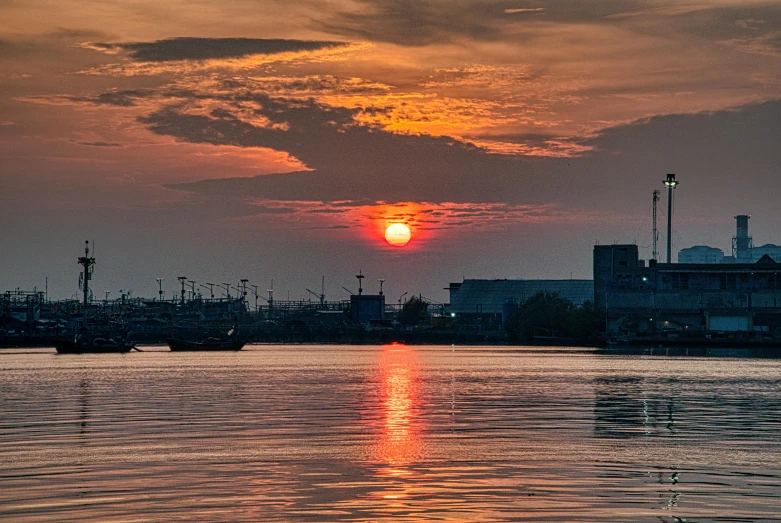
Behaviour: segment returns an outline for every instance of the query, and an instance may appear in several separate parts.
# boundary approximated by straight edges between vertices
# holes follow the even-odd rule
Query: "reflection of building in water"
[[[384,418],[378,454],[381,460],[393,465],[406,464],[416,461],[421,455],[420,429],[418,412],[419,406],[419,381],[416,352],[407,346],[399,345],[388,345],[382,348],[379,364],[381,375],[381,399]]]
[[[637,377],[604,377],[595,379],[594,384],[595,397],[594,408],[595,419],[594,424],[594,432],[596,437],[617,438],[632,438],[657,434],[661,431],[669,433],[675,432],[675,400],[674,395],[652,397],[649,393],[644,379]]]

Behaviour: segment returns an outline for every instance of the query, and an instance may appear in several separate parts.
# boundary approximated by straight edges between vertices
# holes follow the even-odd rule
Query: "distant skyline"
[[[96,243],[95,296],[131,289],[135,295],[157,296],[157,277],[164,277],[167,295],[177,288],[176,277],[184,275],[200,283],[248,280],[265,291],[273,278],[276,298],[306,299],[326,276],[326,299],[342,299],[361,269],[368,293],[382,277],[390,302],[407,292],[446,302],[446,284],[465,278],[590,278],[593,244],[637,243],[644,258],[651,256],[651,196],[667,173],[677,173],[673,250],[707,244],[730,252],[735,214],[749,214],[754,244],[780,243],[781,144],[781,3],[765,1],[657,1],[329,0],[121,1],[107,3],[64,0],[0,0],[0,290],[43,288],[47,276],[51,297],[78,295],[76,261],[87,239]],[[403,247],[391,247],[384,239],[385,226],[397,222],[408,224],[412,239]],[[660,203],[660,259],[665,259],[666,193]]]

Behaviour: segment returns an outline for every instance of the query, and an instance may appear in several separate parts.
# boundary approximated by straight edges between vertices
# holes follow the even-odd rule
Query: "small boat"
[[[208,337],[198,341],[172,337],[166,337],[166,341],[172,351],[237,351],[242,349],[246,343],[250,340],[251,336],[245,337],[239,337],[239,328],[237,320],[234,319],[234,324],[225,337]]]
[[[123,340],[117,341],[110,338],[108,339],[100,337],[86,339],[83,337],[79,337],[72,339],[58,339],[53,342],[58,354],[82,354],[105,353],[125,353],[129,352],[135,348],[135,344],[127,342]]]
[[[169,337],[167,337],[166,341],[172,351],[236,351],[241,350],[250,338],[230,338],[226,339],[212,338],[207,338],[202,341],[191,341]]]

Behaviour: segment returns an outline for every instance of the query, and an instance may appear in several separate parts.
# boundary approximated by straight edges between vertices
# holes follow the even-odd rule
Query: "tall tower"
[[[657,217],[657,203],[659,199],[660,191],[655,189],[653,192],[653,213],[652,218],[653,226],[652,237],[653,235],[652,241],[653,245],[652,258],[655,263],[658,258],[658,253],[657,244],[658,240]]]
[[[743,263],[751,263],[751,250],[753,247],[753,240],[748,231],[748,221],[751,217],[748,215],[735,215],[736,223],[736,235],[733,239],[732,244],[732,254],[736,262]]]
[[[675,181],[675,174],[667,174],[666,180],[663,180],[663,183],[668,190],[668,212],[667,243],[667,264],[671,263],[672,239],[671,235],[672,229],[673,192],[679,182]]]

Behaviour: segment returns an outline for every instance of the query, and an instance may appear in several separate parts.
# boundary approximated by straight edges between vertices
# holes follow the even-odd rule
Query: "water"
[[[252,345],[237,353],[171,353],[162,347],[147,348],[144,353],[59,356],[47,349],[0,351],[0,521],[307,521],[585,521],[781,521],[781,360],[615,356],[574,349],[456,347]]]

